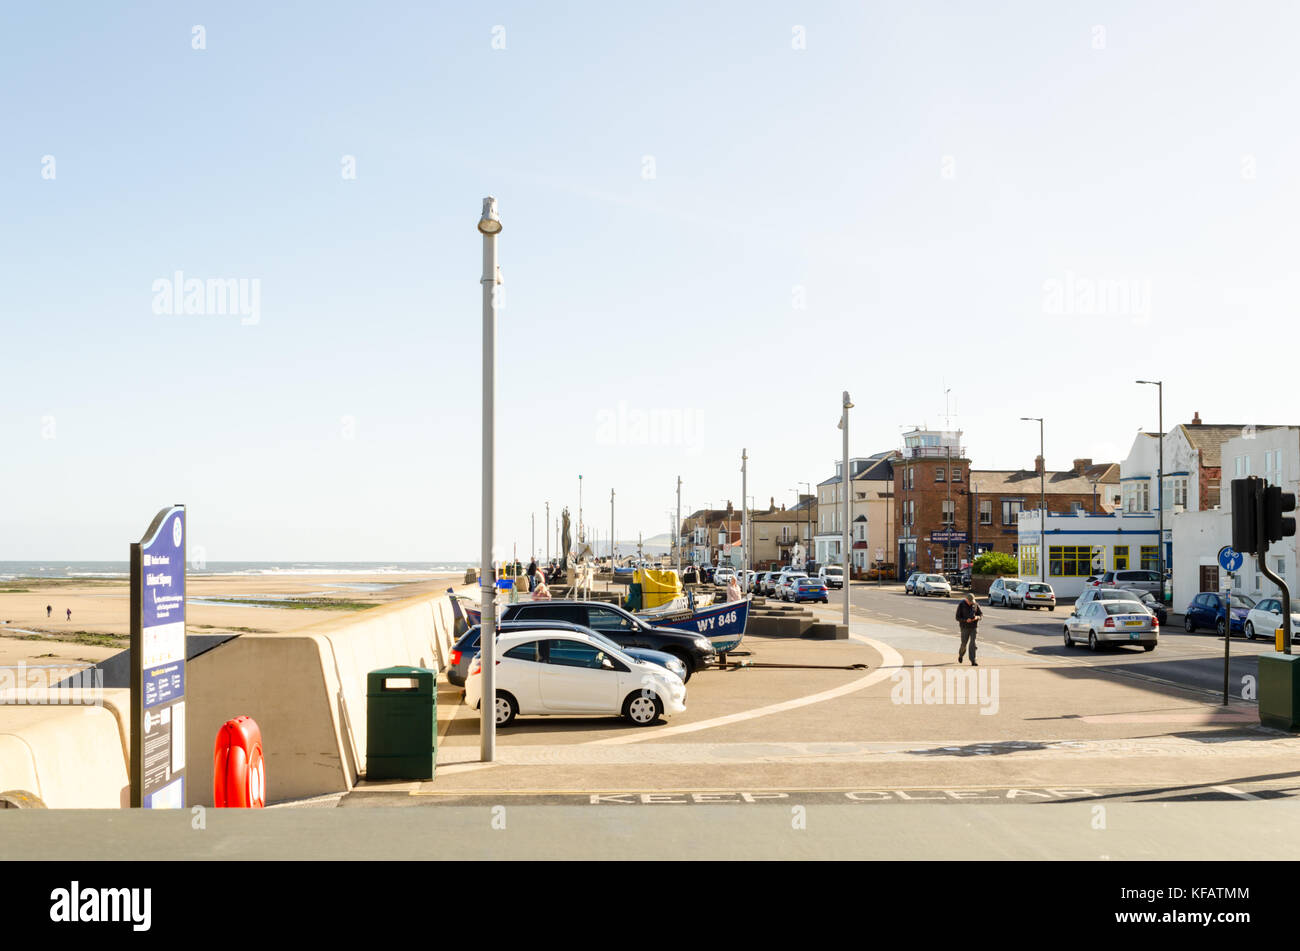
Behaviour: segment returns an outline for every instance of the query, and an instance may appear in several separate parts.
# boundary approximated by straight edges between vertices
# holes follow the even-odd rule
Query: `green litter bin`
[[[424,668],[397,666],[369,672],[367,676],[367,780],[432,780],[435,769],[437,728],[436,705],[436,671]]]

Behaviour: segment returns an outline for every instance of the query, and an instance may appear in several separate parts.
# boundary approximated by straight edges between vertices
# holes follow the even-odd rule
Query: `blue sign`
[[[133,610],[131,629],[132,681],[132,806],[148,808],[181,808],[185,807],[186,727],[185,679],[186,645],[185,613],[186,559],[185,508],[175,505],[158,512],[140,543],[131,545],[131,595]]]
[[[963,531],[945,530],[932,531],[929,539],[931,543],[950,543],[965,544],[968,540],[968,533]]]
[[[1241,553],[1236,551],[1229,546],[1225,546],[1218,551],[1218,561],[1220,566],[1227,572],[1234,573],[1240,569],[1244,561],[1244,557]]]

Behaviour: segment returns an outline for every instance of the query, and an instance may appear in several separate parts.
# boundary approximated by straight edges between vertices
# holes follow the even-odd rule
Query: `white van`
[[[844,573],[842,565],[826,565],[821,567],[817,577],[828,588],[843,588],[844,584]]]

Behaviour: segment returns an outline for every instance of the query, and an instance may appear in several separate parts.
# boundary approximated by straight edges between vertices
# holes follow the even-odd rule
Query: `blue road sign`
[[[1240,569],[1244,561],[1243,555],[1233,549],[1229,546],[1225,546],[1218,551],[1218,560],[1219,564],[1225,571],[1235,573]]]

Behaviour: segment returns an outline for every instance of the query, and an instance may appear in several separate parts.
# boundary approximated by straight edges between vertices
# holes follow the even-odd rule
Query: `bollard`
[[[218,731],[214,752],[213,775],[213,802],[215,807],[232,808],[264,808],[266,798],[266,781],[260,729],[252,717],[240,716],[226,722]]]
[[[1285,652],[1284,638],[1285,636],[1283,627],[1278,627],[1275,631],[1275,652]]]

